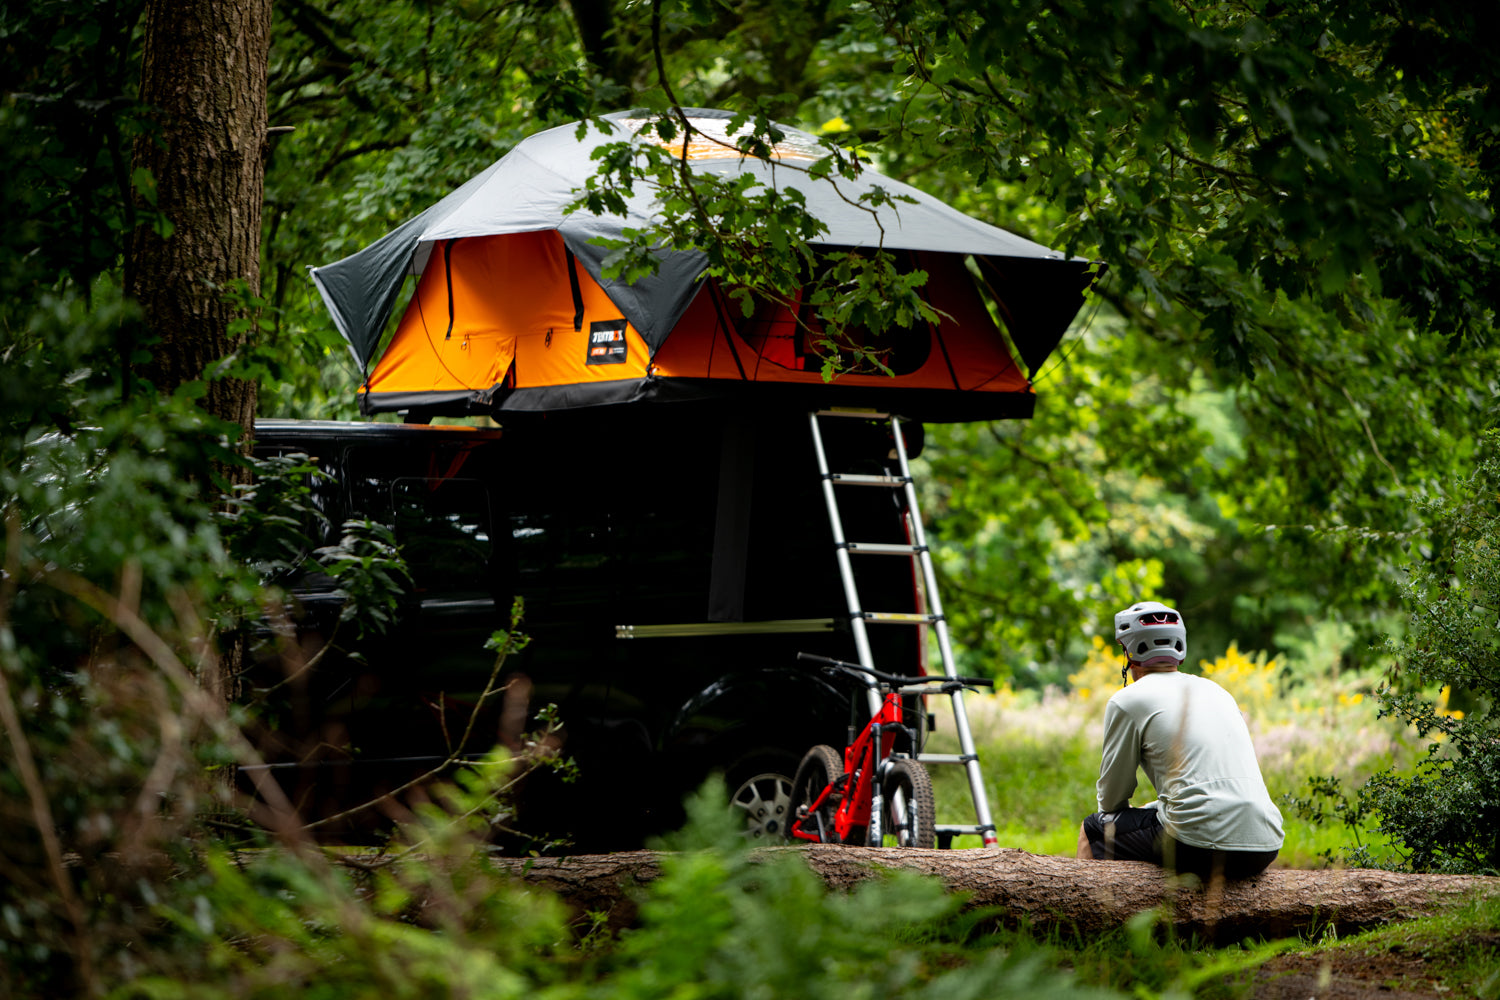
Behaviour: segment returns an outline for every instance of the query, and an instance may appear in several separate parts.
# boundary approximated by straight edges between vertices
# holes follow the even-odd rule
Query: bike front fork
[[[867,836],[867,846],[883,847],[883,823],[885,814],[883,790],[891,763],[889,757],[883,765],[876,769],[871,791],[871,812]],[[907,805],[898,787],[894,792],[892,807],[892,815],[897,824],[898,846],[911,846],[899,843],[900,830],[905,828]]]
[[[882,827],[884,808],[882,790],[883,778],[878,769],[872,783],[871,804],[871,813],[867,833],[867,846],[882,846],[883,840],[883,831]]]

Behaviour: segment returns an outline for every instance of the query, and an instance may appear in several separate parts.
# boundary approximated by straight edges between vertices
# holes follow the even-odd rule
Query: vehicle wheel
[[[731,806],[743,812],[745,825],[743,835],[750,841],[764,840],[781,841],[786,837],[791,820],[791,799],[792,781],[784,773],[762,772],[748,777],[738,784],[731,797]]]
[[[933,848],[935,840],[935,801],[930,778],[924,766],[918,761],[907,759],[894,760],[883,782],[882,791],[884,810],[882,818],[883,846],[916,847]]]
[[[812,805],[827,785],[843,773],[843,759],[840,753],[829,745],[817,745],[810,749],[800,763],[792,783],[791,798],[791,821],[794,822],[803,809]],[[803,823],[803,831],[811,833],[821,833],[821,843],[839,843],[834,821],[838,805],[838,796],[829,795],[816,815],[809,814]]]

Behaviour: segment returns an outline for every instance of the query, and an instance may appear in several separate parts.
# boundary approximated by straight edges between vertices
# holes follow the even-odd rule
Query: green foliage
[[[1065,936],[1060,943],[1068,949],[1070,960],[1080,980],[1144,997],[1237,997],[1245,995],[1245,988],[1266,961],[1296,945],[1295,939],[1267,942],[1248,941],[1225,948],[1206,948],[1198,940],[1178,937],[1157,909],[1138,912],[1122,927],[1089,940],[1068,940]]]
[[[1109,329],[1086,332],[1050,373],[1034,420],[936,427],[924,452],[924,510],[933,520],[946,607],[969,669],[1009,674],[1025,685],[1060,683],[1083,660],[1089,636],[1112,620],[1113,611],[1148,593],[1193,595],[1185,609],[1197,640],[1214,641],[1198,630],[1205,615],[1191,610],[1215,600],[1202,589],[1209,584],[1237,530],[1216,504],[1209,458],[1214,441],[1183,403],[1190,398],[1191,372],[1179,357],[1150,364],[1151,347],[1115,339]],[[1143,379],[1136,362],[1151,372]],[[1213,618],[1229,617],[1217,608]]]
[[[177,952],[149,954],[154,969],[123,982],[113,995],[124,997],[277,997],[291,987],[310,998],[446,995],[505,998],[533,995],[564,978],[571,967],[564,908],[551,896],[514,886],[491,865],[482,837],[497,781],[509,777],[509,760],[502,756],[461,776],[461,783],[438,791],[444,806],[424,809],[406,825],[404,850],[384,856],[353,857],[342,867],[335,856],[275,849],[236,855],[207,852],[191,888],[155,905]]]
[[[1465,490],[1437,505],[1435,521],[1443,527],[1444,544],[1414,566],[1406,594],[1413,613],[1408,632],[1390,645],[1399,663],[1391,684],[1381,689],[1382,712],[1413,726],[1421,738],[1431,738],[1427,754],[1410,773],[1388,770],[1374,775],[1358,792],[1356,802],[1337,806],[1347,814],[1373,816],[1378,830],[1398,844],[1393,857],[1377,858],[1362,850],[1360,860],[1397,865],[1414,871],[1500,873],[1500,719],[1495,712],[1500,700],[1500,586],[1500,459],[1495,456],[1496,434],[1485,437],[1485,456]],[[1450,691],[1465,691],[1470,711],[1453,710],[1448,703]]]
[[[612,251],[605,258],[605,276],[631,281],[656,271],[661,250],[700,252],[706,260],[705,274],[715,278],[748,317],[760,302],[812,306],[817,319],[809,322],[810,337],[822,356],[825,381],[843,371],[891,371],[880,358],[888,351],[863,335],[940,319],[919,292],[927,277],[923,271],[901,272],[895,259],[878,246],[861,251],[814,251],[809,242],[827,233],[827,224],[808,209],[798,183],[851,181],[865,169],[859,157],[826,140],[824,155],[808,167],[776,157],[775,148],[788,138],[785,132],[764,115],[739,114],[727,121],[723,138],[700,131],[680,109],[645,118],[632,136],[599,147],[593,155],[601,166],[569,210],[626,216],[628,200],[639,186],[655,193],[657,211],[648,228],[624,230],[620,238],[599,240]],[[743,157],[777,161],[777,173],[766,183],[748,173],[728,176],[693,169],[685,152],[689,146],[706,144]],[[904,199],[875,186],[859,196],[843,195],[849,205],[872,213],[881,208],[898,210]],[[610,134],[617,129],[602,119],[579,125],[580,136],[590,125]]]
[[[1355,632],[1350,656],[1371,663],[1367,649],[1390,625],[1399,597],[1399,567],[1409,546],[1425,537],[1430,519],[1414,498],[1443,496],[1473,463],[1476,408],[1493,398],[1480,365],[1454,366],[1444,337],[1400,329],[1388,314],[1368,335],[1307,340],[1305,363],[1221,391],[1192,356],[1137,338],[1105,311],[1039,376],[1037,417],[1027,423],[940,426],[929,433],[927,512],[932,515],[953,626],[971,670],[991,668],[1025,683],[1057,682],[1080,660],[1088,637],[1135,595],[1160,595],[1184,608],[1199,651],[1214,654],[1236,639],[1248,647],[1292,649],[1324,621],[1342,622]]]
[[[253,477],[250,483],[233,487],[221,514],[221,534],[230,552],[266,582],[285,581],[307,565],[311,550],[327,531],[327,520],[315,501],[315,484],[326,476],[305,454],[291,454],[252,459]]]
[[[25,584],[35,583],[40,569],[68,571],[94,581],[115,581],[128,571],[143,579],[142,616],[151,623],[174,620],[163,595],[187,588],[209,601],[247,599],[246,578],[230,563],[217,532],[206,523],[210,508],[197,483],[208,480],[215,463],[234,461],[231,445],[240,428],[213,422],[184,397],[122,396],[119,374],[99,367],[117,331],[134,313],[111,284],[97,284],[92,305],[69,291],[44,295],[20,327],[0,327],[0,352],[8,361],[0,370],[0,505],[20,519],[19,547],[7,553],[27,569]],[[17,593],[16,616],[40,610],[52,600],[24,584]],[[40,659],[66,663],[67,657],[51,658],[39,643]]]
[[[410,590],[410,577],[391,527],[366,519],[357,519],[344,522],[342,535],[337,544],[318,548],[316,553],[326,570],[339,584],[335,593],[344,600],[340,615],[341,622],[354,622],[360,635],[380,635],[392,625],[403,598]]]
[[[265,414],[352,417],[359,373],[302,272],[377,239],[538,129],[631,105],[666,114],[661,128],[674,131],[673,102],[742,111],[749,156],[772,140],[770,120],[797,123],[830,139],[829,156],[813,169],[835,177],[868,161],[984,219],[1107,262],[1111,276],[1037,384],[1039,419],[1027,426],[933,433],[960,482],[940,531],[954,588],[949,608],[968,665],[1041,683],[1064,675],[1119,593],[1154,587],[1188,607],[1205,642],[1267,648],[1327,617],[1349,622],[1362,640],[1379,636],[1396,601],[1398,549],[1426,530],[1411,499],[1438,495],[1469,471],[1476,414],[1493,404],[1493,229],[1493,54],[1466,41],[1477,28],[1456,11],[1390,3],[1189,8],[1163,0],[1115,4],[732,4],[427,6],[365,0],[334,5],[301,0],[277,6],[269,81],[273,135],[267,153],[264,288],[236,291],[256,307],[257,343],[235,370],[259,374]],[[62,273],[84,282],[121,260],[124,231],[149,220],[151,182],[128,171],[128,142],[141,130],[133,103],[139,6],[76,1],[43,4],[7,21],[4,128],[10,286],[36,292]],[[811,270],[793,170],[778,188],[689,187],[666,154],[646,166],[607,161],[596,195],[646,169],[670,195],[665,225],[620,248],[621,265],[664,239],[701,248],[746,294],[783,295]],[[878,256],[815,261],[827,284],[812,292],[831,327],[874,328],[923,316],[920,275],[898,273]],[[881,369],[879,339],[825,337],[827,368]],[[117,375],[139,336],[122,321],[92,372]]]
[[[818,71],[773,99],[748,89],[738,97],[693,72],[693,33],[736,16],[690,4],[653,6],[659,90],[641,95],[674,135],[676,103],[735,106],[760,138],[769,114],[822,123],[860,155],[980,215],[1107,262],[1111,276],[1097,291],[1096,328],[1074,336],[1037,380],[1040,416],[1029,426],[943,429],[933,435],[940,496],[938,526],[954,595],[948,606],[969,670],[989,668],[1038,684],[1061,676],[1114,604],[1157,589],[1187,607],[1210,645],[1297,639],[1323,618],[1343,620],[1371,640],[1396,600],[1399,548],[1424,530],[1410,500],[1440,494],[1470,467],[1475,412],[1493,405],[1495,249],[1490,220],[1493,56],[1469,47],[1462,17],[1398,4],[1191,8],[1160,1],[1124,4],[861,5],[806,19]],[[692,176],[660,152],[645,170],[669,193],[663,224],[630,234],[616,254],[645,265],[653,245],[695,246],[733,278],[735,257],[750,256],[759,276],[807,277],[792,173],[774,196]],[[607,210],[598,194],[627,170],[621,146],[584,203]],[[889,285],[873,279],[848,284],[854,297],[889,299]],[[1435,74],[1421,47],[1448,54]]]
[[[379,237],[538,129],[621,107],[723,106],[745,112],[750,156],[779,119],[838,137],[817,171],[833,176],[869,161],[988,220],[1108,262],[1112,276],[1037,382],[1039,414],[1032,424],[935,428],[928,450],[950,616],[968,664],[1040,685],[1071,674],[1109,610],[1144,591],[1183,596],[1198,650],[1297,647],[1331,619],[1347,626],[1350,668],[1395,605],[1399,552],[1425,552],[1410,590],[1419,607],[1386,706],[1439,747],[1414,771],[1381,774],[1353,803],[1421,870],[1494,870],[1494,601],[1493,468],[1460,495],[1493,402],[1497,71],[1486,12],[1392,1],[1190,7],[1172,3],[700,4],[636,6],[291,1],[277,4],[270,82],[273,135],[267,149],[264,287],[230,291],[249,308],[257,342],[234,371],[261,377],[267,413],[350,417],[357,372],[302,273]],[[646,897],[644,923],[619,948],[572,948],[552,902],[505,886],[464,824],[450,841],[433,814],[412,816],[410,867],[344,870],[279,849],[232,857],[205,843],[226,803],[212,770],[233,758],[235,731],[187,679],[213,676],[213,637],[243,621],[261,583],[326,559],[350,594],[386,610],[400,577],[387,536],[356,528],[321,554],[305,472],[291,462],[223,527],[201,487],[234,451],[234,430],[207,422],[189,398],[142,397],[130,373],[142,340],[135,309],[118,291],[132,229],[172,230],[153,207],[154,179],[130,168],[130,143],[151,136],[135,100],[142,3],[51,0],[4,14],[0,35],[0,505],[8,528],[0,558],[0,701],[12,708],[0,754],[0,989],[15,995],[279,995],[292,988],[349,995],[672,992],[738,996],[803,988],[922,996],[1065,995],[1070,988],[1017,946],[976,957],[959,946],[965,929],[933,887],[901,878],[829,897],[791,863],[754,866],[723,848],[684,855]],[[921,275],[899,273],[877,256],[813,259],[793,182],[781,188],[692,187],[664,156],[620,167],[595,190],[639,176],[671,193],[666,230],[634,235],[700,249],[748,294],[783,295],[815,270],[826,278],[812,293],[831,328],[901,324],[922,316]],[[1202,983],[1122,960],[1139,935],[1101,957],[1095,982],[1197,992]],[[1077,746],[1037,744],[998,758],[1013,772],[1046,777],[1085,759]],[[497,781],[451,791],[446,813],[494,819]],[[876,344],[824,343],[831,367],[882,364]],[[1003,809],[1057,824],[1022,786]],[[1431,699],[1441,685],[1469,701],[1461,719]],[[622,268],[647,262],[622,244]]]
[[[0,799],[0,993],[60,996],[93,990],[128,951],[125,943],[152,931],[140,921],[158,867],[178,861],[188,846],[176,836],[217,808],[221,791],[210,779],[233,733],[201,687],[217,677],[217,635],[238,623],[257,590],[254,575],[229,557],[202,490],[214,462],[229,461],[233,428],[206,418],[186,394],[166,399],[136,393],[106,362],[133,312],[110,283],[100,280],[88,303],[65,281],[58,290],[4,302],[0,339],[0,510],[7,528],[0,549],[0,724]]]
[[[1484,221],[1493,197],[1492,55],[1464,42],[1470,29],[1453,11],[1408,10],[1405,3],[1186,8],[1164,1],[1110,5],[733,5],[425,7],[370,0],[335,5],[278,4],[269,80],[272,125],[294,127],[268,146],[264,289],[243,291],[265,328],[238,370],[259,373],[265,414],[353,417],[357,372],[302,271],[366,244],[448,192],[533,130],[634,104],[666,115],[659,128],[674,132],[673,101],[743,111],[747,155],[771,142],[771,119],[800,124],[832,141],[816,171],[836,178],[868,161],[987,220],[1104,260],[1112,269],[1085,321],[1037,380],[1039,416],[1030,426],[935,431],[934,472],[958,484],[938,526],[955,595],[947,603],[968,665],[1041,684],[1064,675],[1120,593],[1154,588],[1186,605],[1204,642],[1269,647],[1331,616],[1374,639],[1396,601],[1398,549],[1425,531],[1411,498],[1439,495],[1471,464],[1474,416],[1492,403],[1493,234]],[[79,219],[140,218],[150,205],[123,197],[138,6],[46,5],[10,24],[16,98],[7,104],[12,164],[17,282],[108,269],[53,260],[97,241],[116,260],[124,225]],[[778,188],[689,187],[669,154],[645,164],[607,159],[593,199],[643,173],[669,194],[664,225],[617,249],[624,269],[662,241],[700,248],[746,295],[783,296],[816,269],[827,283],[812,291],[829,330],[900,325],[923,314],[920,275],[896,272],[880,256],[810,260],[794,170]],[[827,336],[820,346],[829,369],[882,367],[879,338]],[[84,88],[121,114],[83,116],[80,103],[47,96],[84,61],[104,68]],[[125,323],[113,334],[121,358],[134,347]]]
[[[700,995],[715,997],[781,996],[801,993],[929,997],[1096,996],[1034,959],[998,951],[966,956],[964,967],[945,971],[940,956],[949,951],[958,901],[933,882],[902,871],[864,883],[847,895],[828,891],[793,851],[753,858],[723,805],[723,789],[709,785],[689,803],[690,827],[666,844],[682,852],[663,858],[663,877],[652,885],[641,909],[641,927],[624,935],[619,950],[605,959],[600,995],[660,998],[692,982]]]
[[[510,628],[506,630],[495,630],[485,644],[485,648],[494,652],[501,658],[525,649],[530,644],[530,637],[517,629],[524,617],[524,600],[520,596],[513,599],[510,615]]]
[[[6,262],[0,281],[7,298],[20,293],[25,302],[64,274],[84,290],[90,287],[96,277],[116,270],[124,236],[138,224],[161,224],[150,201],[132,202],[128,144],[148,129],[133,96],[139,74],[133,29],[146,4],[140,0],[48,0],[5,12],[0,28],[0,141],[5,169],[0,170],[0,216],[7,220],[0,238],[0,255]]]
[[[1247,8],[1231,5],[1190,8],[1162,1],[1109,5],[1019,2],[996,5],[876,5],[881,27],[898,41],[908,103],[890,123],[929,142],[937,138],[976,175],[1016,181],[1069,213],[1069,244],[1111,261],[1123,289],[1139,289],[1147,304],[1197,313],[1205,346],[1231,365],[1272,367],[1286,358],[1288,341],[1275,301],[1315,303],[1333,316],[1359,315],[1384,292],[1399,300],[1422,324],[1483,337],[1484,290],[1492,286],[1494,258],[1486,227],[1485,182],[1468,159],[1434,156],[1442,125],[1429,110],[1437,103],[1471,130],[1462,141],[1481,145],[1493,114],[1486,97],[1458,83],[1489,77],[1493,56],[1468,47],[1463,19],[1431,12],[1418,19],[1401,4]],[[1419,31],[1425,44],[1453,56],[1447,87],[1434,94],[1435,73],[1408,83],[1405,70],[1423,57],[1410,45]]]
[[[130,943],[130,961],[108,967],[107,994],[118,998],[273,997],[292,989],[311,997],[460,995],[482,997],[664,996],[687,990],[705,997],[755,997],[815,990],[857,995],[940,998],[1051,996],[1084,998],[1122,995],[1080,985],[1022,937],[966,948],[976,920],[957,916],[960,900],[933,881],[903,872],[870,880],[848,894],[828,890],[792,850],[753,859],[723,809],[723,789],[710,786],[690,803],[691,825],[673,838],[660,878],[641,889],[638,924],[615,941],[572,936],[563,906],[546,893],[512,882],[492,864],[482,838],[497,776],[509,773],[499,758],[435,793],[443,806],[419,809],[389,853],[342,855],[275,847],[230,854],[214,848],[182,858],[173,878],[146,886],[134,919],[142,933]],[[27,986],[11,965],[9,986]]]

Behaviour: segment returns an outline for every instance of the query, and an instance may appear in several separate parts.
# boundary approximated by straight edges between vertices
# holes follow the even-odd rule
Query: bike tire
[[[882,784],[883,807],[882,824],[884,846],[931,848],[935,846],[935,799],[929,774],[920,762],[910,759],[898,759],[893,762]],[[895,796],[899,792],[904,805],[904,816],[897,816]]]
[[[794,818],[800,815],[802,807],[811,805],[828,785],[843,773],[843,759],[840,753],[829,745],[815,745],[804,755],[793,778],[791,797],[791,813]],[[809,814],[801,825],[804,832],[820,834],[820,843],[839,843],[834,823],[840,796],[830,795],[816,815]],[[820,833],[819,817],[822,821]]]

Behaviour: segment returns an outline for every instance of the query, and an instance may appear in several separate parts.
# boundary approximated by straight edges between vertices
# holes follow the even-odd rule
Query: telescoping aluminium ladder
[[[875,669],[866,624],[877,623],[931,626],[935,631],[945,676],[958,677],[949,632],[938,592],[935,570],[921,521],[917,495],[899,419],[896,415],[853,411],[827,410],[810,413],[810,426],[835,548],[835,553],[849,611],[850,626],[860,665]],[[890,422],[898,464],[898,475],[861,475],[831,473],[820,427],[822,418],[882,419]],[[856,586],[852,557],[856,555],[895,555],[915,558],[920,566],[927,607],[924,613],[875,612],[864,609]],[[845,540],[836,488],[846,486],[874,487],[903,491],[911,544],[865,543]],[[917,759],[924,763],[961,764],[966,771],[976,817],[974,825],[937,825],[939,844],[948,847],[956,834],[980,834],[986,847],[998,844],[961,689],[954,689],[950,695],[961,754],[926,754],[917,748]],[[880,709],[881,699],[872,687],[869,695],[872,713]]]

